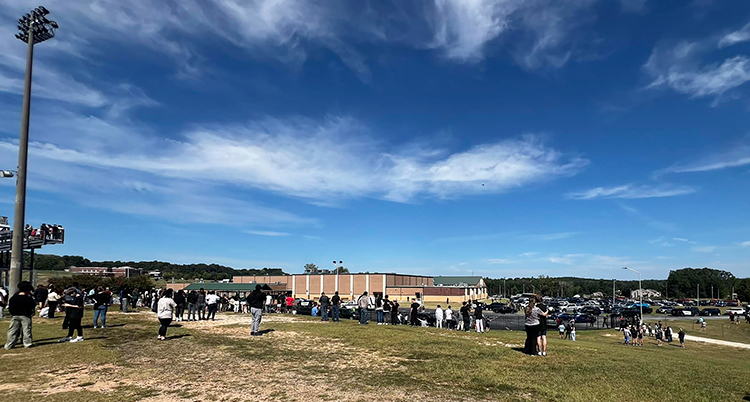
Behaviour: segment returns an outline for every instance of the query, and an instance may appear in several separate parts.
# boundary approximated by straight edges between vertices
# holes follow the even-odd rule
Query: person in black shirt
[[[332,321],[335,322],[340,322],[340,307],[341,299],[337,290],[334,295],[331,299],[332,309]]]
[[[477,304],[477,306],[474,311],[475,317],[475,327],[476,332],[480,333],[484,333],[485,332],[484,323],[484,319],[482,306],[481,304]]]
[[[252,320],[251,335],[256,336],[260,335],[259,330],[260,323],[261,323],[263,307],[266,297],[265,293],[261,291],[262,287],[261,285],[256,285],[255,290],[251,293],[247,299],[248,304],[252,315]]]
[[[111,294],[108,289],[104,290],[100,285],[97,290],[93,297],[94,301],[94,313],[93,328],[96,328],[100,317],[101,319],[101,327],[104,328],[106,327],[106,316],[108,307],[111,303]]]
[[[21,281],[18,286],[19,292],[10,298],[8,310],[12,317],[7,334],[7,342],[5,346],[6,351],[12,349],[18,341],[18,337],[23,333],[23,343],[25,348],[32,347],[32,317],[35,313],[36,302],[30,295],[34,289],[30,282],[26,281]]]
[[[399,316],[399,308],[400,306],[396,298],[392,301],[391,318],[391,323],[392,325],[396,325],[400,324],[398,316]]]
[[[77,292],[77,289],[71,288],[67,292],[63,306],[66,308],[66,318],[68,326],[68,333],[67,337],[60,340],[60,342],[78,342],[83,341],[83,332],[81,324],[81,321],[83,317],[84,307],[83,295]],[[77,331],[78,335],[76,338],[73,338],[74,331]]]
[[[467,332],[470,330],[470,306],[465,302],[466,301],[462,302],[462,306],[460,309],[460,311],[463,322],[464,331]]]
[[[183,317],[186,304],[186,300],[185,291],[181,289],[176,294],[174,298],[174,302],[176,303],[176,310],[175,321],[183,321]],[[239,297],[237,297],[237,302],[239,305]]]
[[[416,298],[414,298],[410,307],[410,325],[413,326],[418,326],[418,313],[420,306],[421,305],[417,302]]]
[[[384,317],[384,325],[387,325],[391,319],[390,314],[392,306],[388,295],[385,295],[384,299],[382,301],[382,306]]]
[[[33,296],[35,300],[38,304],[39,309],[43,308],[47,300],[48,294],[48,292],[46,288],[42,285],[38,285],[37,289],[34,291]]]

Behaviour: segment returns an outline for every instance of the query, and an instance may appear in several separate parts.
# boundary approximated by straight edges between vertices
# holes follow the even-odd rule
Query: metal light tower
[[[639,280],[639,289],[640,309],[640,319],[639,317],[640,323],[638,324],[642,325],[643,321],[643,308],[642,295],[643,291],[641,283],[641,273],[638,271],[627,267],[623,267],[623,269],[629,270],[638,274]]]
[[[18,20],[18,33],[14,36],[28,45],[25,77],[21,129],[19,147],[18,165],[16,174],[17,180],[10,271],[10,295],[17,293],[17,286],[21,279],[25,231],[25,210],[26,194],[29,123],[33,56],[34,45],[54,37],[58,24],[54,21],[50,21],[45,17],[50,13],[47,9],[41,6],[28,13]]]

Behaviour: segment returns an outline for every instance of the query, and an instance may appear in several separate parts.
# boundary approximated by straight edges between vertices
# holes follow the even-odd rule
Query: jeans
[[[261,323],[262,315],[262,310],[261,308],[251,307],[250,309],[252,317],[252,322],[251,331],[252,333],[256,333],[259,331],[259,327]]]
[[[328,321],[328,307],[327,305],[325,306],[321,306],[321,313],[322,321]]]
[[[196,319],[196,315],[197,307],[195,303],[189,303],[187,304],[188,312],[188,320],[194,320]]]
[[[206,314],[205,309],[206,305],[204,304],[197,304],[198,319],[202,320],[206,318],[205,315]]]
[[[391,324],[394,325],[399,325],[398,311],[396,310],[392,310],[391,313]]]
[[[23,343],[25,347],[32,347],[32,322],[31,317],[23,316],[12,316],[7,334],[7,342],[4,349],[12,349],[18,341],[18,338],[22,333],[23,337]]]
[[[366,308],[359,307],[360,320],[359,323],[362,324],[367,324],[367,320],[369,312]]]
[[[338,305],[334,305],[333,307],[332,305],[332,321],[337,322],[341,321],[340,320],[340,308]]]
[[[216,311],[217,313],[218,304],[209,304],[207,305],[208,311],[205,317],[206,320],[211,319],[215,319]]]
[[[382,324],[384,321],[383,311],[381,310],[377,310],[377,320],[378,324]]]
[[[167,327],[171,324],[172,320],[172,318],[159,318],[160,325],[159,332],[159,336],[166,337]]]
[[[185,307],[185,305],[181,303],[182,304],[177,304],[176,312],[176,316],[177,320],[181,321],[183,318]]]
[[[108,308],[107,306],[99,306],[98,308],[94,309],[94,313],[93,326],[96,327],[100,317],[101,317],[101,325],[102,327],[106,326],[106,316]]]

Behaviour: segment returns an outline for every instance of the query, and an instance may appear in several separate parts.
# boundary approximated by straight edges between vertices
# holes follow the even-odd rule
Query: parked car
[[[597,319],[597,317],[593,315],[587,314],[578,314],[580,315],[576,315],[575,320],[576,323],[596,323]]]
[[[489,309],[495,313],[506,314],[512,314],[516,313],[516,310],[512,307],[508,305],[501,305],[501,306],[494,308]]]
[[[602,313],[602,309],[598,307],[594,306],[584,306],[580,311],[581,314],[599,315]]]
[[[722,314],[721,313],[720,309],[716,308],[705,308],[700,311],[699,315],[702,316],[719,316]]]
[[[729,307],[731,308],[727,308],[724,312],[723,315],[729,315],[730,310],[732,313],[742,315],[746,312],[745,311],[743,308],[739,307]]]
[[[660,314],[667,314],[667,315],[671,314],[672,310],[674,310],[674,307],[670,306],[663,306],[656,310],[657,313]]]
[[[674,316],[695,316],[699,315],[700,311],[697,307],[684,307],[682,308],[676,308],[672,310],[671,315]]]

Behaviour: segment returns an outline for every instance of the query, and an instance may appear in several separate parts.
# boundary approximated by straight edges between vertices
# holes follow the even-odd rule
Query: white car
[[[732,313],[742,315],[746,312],[745,311],[743,308],[739,307],[729,307],[731,308],[727,308],[724,312],[723,315],[729,315],[730,310]]]

